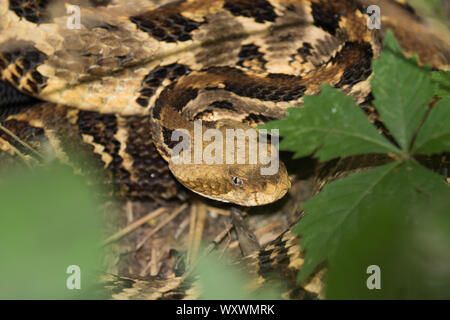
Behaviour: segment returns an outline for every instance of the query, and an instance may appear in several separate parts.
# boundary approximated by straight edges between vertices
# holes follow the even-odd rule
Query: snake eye
[[[244,181],[241,179],[237,177],[232,177],[232,181],[234,185],[241,187],[243,185]]]

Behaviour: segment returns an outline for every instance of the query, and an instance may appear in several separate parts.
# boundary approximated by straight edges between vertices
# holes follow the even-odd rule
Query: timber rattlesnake
[[[68,161],[67,152],[73,146],[80,146],[105,168],[119,195],[135,199],[175,198],[179,187],[172,174],[185,186],[193,191],[214,199],[250,206],[266,204],[281,198],[290,186],[283,163],[275,176],[259,175],[260,163],[253,166],[231,165],[173,165],[171,157],[174,145],[170,138],[175,130],[184,129],[193,133],[193,120],[203,120],[203,129],[215,128],[223,132],[231,128],[247,129],[269,120],[285,117],[287,107],[301,106],[304,94],[317,94],[323,81],[340,89],[360,104],[370,102],[371,62],[381,53],[382,31],[367,29],[366,1],[338,0],[183,0],[174,2],[137,0],[129,1],[70,1],[80,9],[80,24],[68,23],[67,4],[61,1],[41,0],[0,0],[0,70],[2,79],[27,94],[47,102],[31,108],[2,111],[2,125],[22,140],[39,149],[43,137],[56,151],[57,156]],[[421,64],[428,62],[438,69],[449,69],[450,41],[430,31],[403,1],[373,1],[385,10],[382,17],[383,28],[392,28],[406,54],[418,53]],[[299,257],[299,250],[288,232],[273,243],[287,257]],[[0,148],[5,156],[14,156],[17,150],[28,152],[5,132],[0,132]],[[288,265],[295,269],[300,266],[293,259]]]

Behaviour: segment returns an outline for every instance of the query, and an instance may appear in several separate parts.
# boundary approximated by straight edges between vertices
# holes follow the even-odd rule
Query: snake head
[[[256,206],[268,204],[276,201],[283,197],[291,187],[286,169],[283,163],[279,162],[279,167],[276,173],[268,175],[261,174],[260,166],[257,165],[253,166],[230,166],[228,169],[228,173],[230,184],[227,194],[223,196],[224,200],[233,203],[244,206]]]
[[[200,164],[191,164],[182,166],[169,163],[169,168],[177,179],[186,187],[192,191],[208,198],[220,201],[232,203],[243,206],[258,206],[268,204],[276,201],[283,197],[290,188],[290,183],[286,169],[283,163],[279,162],[279,167],[276,173],[269,175],[265,175],[261,174],[260,165],[240,165],[214,164],[210,165]]]
[[[279,159],[277,146],[278,138],[267,137],[267,132],[261,132],[239,122],[227,120],[222,120],[215,123],[214,130],[196,123],[199,127],[193,130],[194,134],[185,133],[193,138],[188,138],[171,150],[171,156],[168,160],[169,168],[175,177],[188,189],[205,197],[220,201],[233,203],[243,206],[257,206],[271,203],[283,197],[290,188],[290,183],[285,166]],[[195,132],[204,132],[204,135],[195,134]],[[197,145],[196,141],[200,141]]]

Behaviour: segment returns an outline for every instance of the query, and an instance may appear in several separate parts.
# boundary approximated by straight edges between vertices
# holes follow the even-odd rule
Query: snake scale
[[[276,201],[285,195],[290,185],[285,167],[281,162],[277,173],[269,176],[259,174],[260,165],[196,164],[173,165],[171,156],[174,146],[171,136],[175,130],[184,129],[192,134],[195,120],[202,120],[202,129],[215,128],[222,132],[235,128],[249,129],[267,121],[285,117],[287,108],[301,106],[304,95],[319,94],[321,83],[327,83],[349,95],[359,104],[371,104],[370,85],[372,60],[380,55],[385,29],[392,29],[407,55],[418,54],[420,64],[431,63],[434,69],[449,70],[450,40],[432,31],[405,1],[383,0],[204,0],[156,1],[81,0],[69,2],[79,10],[79,25],[74,24],[66,2],[47,0],[0,0],[0,75],[3,82],[42,102],[30,107],[5,107],[0,110],[1,122],[4,128],[38,150],[50,145],[58,158],[70,163],[69,150],[79,149],[106,171],[117,195],[131,199],[173,199],[183,186],[206,197],[246,206],[262,205]],[[116,280],[133,292],[132,297],[149,298],[190,297],[189,292],[180,290],[185,279],[181,278],[149,283],[123,279]],[[259,253],[259,260],[266,256],[266,268],[278,258],[292,273],[301,266],[301,254],[294,236],[286,232]],[[18,151],[27,154],[31,153],[6,132],[0,131],[1,160],[14,159]],[[366,7],[377,3],[382,9],[382,30],[368,29]]]

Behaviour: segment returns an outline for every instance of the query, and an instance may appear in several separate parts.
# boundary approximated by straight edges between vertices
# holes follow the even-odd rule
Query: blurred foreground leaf
[[[409,220],[397,214],[405,210],[396,204],[375,207],[368,212],[369,218],[362,223],[354,238],[343,242],[335,255],[330,261],[330,266],[328,276],[327,298],[332,299],[450,299],[450,252],[447,247],[450,242],[450,217],[449,213],[450,203],[450,198],[446,195],[441,197],[435,195],[433,203],[425,201],[420,205],[409,206]],[[369,266],[375,266],[379,271],[368,270]],[[373,287],[378,280],[379,287]]]
[[[234,266],[227,265],[221,262],[224,258],[215,253],[212,253],[205,257],[201,258],[196,268],[196,271],[199,277],[202,290],[202,294],[201,299],[216,300],[267,300],[280,299],[281,293],[275,289],[270,289],[264,288],[263,290],[251,291],[251,281],[255,279]]]
[[[89,298],[86,289],[90,283],[89,275],[97,265],[97,246],[99,242],[99,233],[95,202],[92,193],[78,176],[74,176],[73,171],[69,168],[56,165],[29,170],[14,171],[2,176],[0,183],[0,299],[62,299]],[[70,265],[77,265],[81,271],[81,290],[69,290],[65,283],[71,275],[65,272]]]

